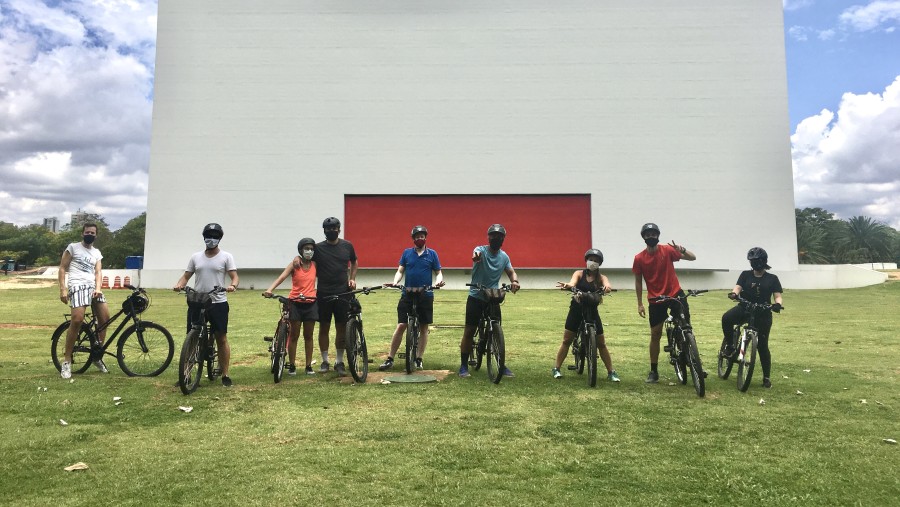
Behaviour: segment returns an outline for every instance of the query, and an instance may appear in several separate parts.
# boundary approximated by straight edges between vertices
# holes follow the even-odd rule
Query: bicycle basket
[[[212,300],[211,295],[207,293],[194,291],[189,291],[186,295],[187,302],[189,307],[201,307],[205,309],[209,309],[212,304]]]
[[[150,303],[149,296],[143,293],[132,293],[122,304],[122,309],[128,313],[139,314],[145,311],[149,307]]]
[[[485,297],[486,297],[489,302],[494,303],[500,303],[504,301],[505,297],[505,291],[497,288],[484,288],[480,290]]]
[[[354,314],[361,313],[362,311],[360,302],[358,298],[353,297],[348,300],[349,313]]]

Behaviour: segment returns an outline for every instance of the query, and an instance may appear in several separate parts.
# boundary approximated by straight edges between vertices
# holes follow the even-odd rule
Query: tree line
[[[103,255],[103,268],[124,268],[126,256],[143,256],[146,221],[146,212],[130,220],[118,230],[111,232],[105,219],[101,215],[88,214],[82,222],[64,225],[57,234],[38,224],[18,227],[14,224],[0,221],[0,262],[6,259],[13,259],[19,264],[30,266],[47,266],[58,265],[62,254],[69,243],[81,241],[83,222],[92,222],[98,226],[98,234],[94,246],[100,249]]]
[[[844,220],[834,218],[834,214],[822,208],[795,209],[797,236],[798,261],[803,264],[844,264],[893,262],[900,263],[900,232],[869,217],[857,216]],[[58,264],[63,251],[69,243],[81,240],[81,223],[66,225],[56,234],[40,225],[19,226],[0,221],[0,259],[15,259],[19,264],[43,266]],[[123,268],[127,256],[143,256],[146,222],[146,212],[128,221],[122,228],[111,232],[106,221],[101,215],[88,215],[86,219],[98,225],[98,237],[95,244],[104,254],[103,267],[108,268]]]

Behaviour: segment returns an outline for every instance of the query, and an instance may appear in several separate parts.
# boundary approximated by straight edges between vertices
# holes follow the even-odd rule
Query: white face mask
[[[592,261],[587,261],[586,264],[587,270],[592,271],[599,269],[600,265],[598,262]]]
[[[220,241],[219,239],[213,238],[204,238],[204,241],[207,249],[215,249],[218,245]]]
[[[304,260],[310,260],[313,258],[314,254],[314,250],[310,250],[304,249],[302,253],[302,256]]]

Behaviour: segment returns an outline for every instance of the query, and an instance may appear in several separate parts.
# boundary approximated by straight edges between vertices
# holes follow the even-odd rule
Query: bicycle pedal
[[[573,371],[577,369],[578,368],[574,365],[568,365],[567,368],[568,370]]]
[[[273,337],[269,336],[265,336],[264,335],[263,340],[267,342],[271,342],[273,341]]]
[[[673,348],[673,346],[671,345],[667,345],[662,349],[666,352],[672,352]]]

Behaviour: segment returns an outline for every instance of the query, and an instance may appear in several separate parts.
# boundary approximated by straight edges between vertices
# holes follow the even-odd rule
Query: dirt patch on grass
[[[0,279],[0,289],[27,289],[44,288],[52,286],[57,282],[53,280],[28,278],[14,277],[4,279]]]
[[[10,323],[0,323],[0,329],[50,329],[54,326],[40,325],[30,325]]]

